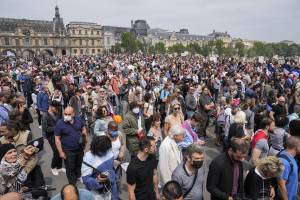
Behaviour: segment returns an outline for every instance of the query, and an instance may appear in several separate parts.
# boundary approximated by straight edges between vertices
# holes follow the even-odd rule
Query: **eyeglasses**
[[[176,109],[174,106],[174,110],[180,110],[180,107],[176,107]]]

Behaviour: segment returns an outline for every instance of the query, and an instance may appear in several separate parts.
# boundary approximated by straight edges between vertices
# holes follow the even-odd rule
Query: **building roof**
[[[71,22],[66,25],[68,30],[68,28],[71,28],[75,27],[90,28],[101,29],[101,25],[97,24],[98,23],[86,22]]]
[[[35,32],[40,33],[52,33],[53,31],[53,21],[37,20],[22,19],[4,18],[0,18],[0,31],[3,32],[14,32],[16,31],[18,27],[25,27],[27,26],[33,29]]]
[[[148,32],[148,36],[153,38],[164,39],[169,39],[173,36],[177,38],[175,39],[182,40],[193,40],[191,41],[200,40],[210,40],[214,38],[210,36],[197,35],[193,34],[186,34],[178,32],[177,33],[173,32],[171,32],[161,29],[150,29]]]

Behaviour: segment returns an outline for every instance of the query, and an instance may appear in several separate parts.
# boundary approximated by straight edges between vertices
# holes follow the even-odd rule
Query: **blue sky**
[[[151,28],[163,28],[172,31],[177,31],[181,28],[188,28],[190,33],[204,35],[209,34],[212,30],[221,31],[227,31],[233,37],[238,37],[246,39],[267,41],[272,42],[278,42],[286,39],[294,41],[300,44],[300,0],[199,0],[111,0],[107,1],[101,0],[0,0],[0,17],[52,20],[56,1],[60,9],[60,13],[64,20],[65,24],[71,21],[76,21],[95,22],[101,25],[126,26],[130,26],[130,21],[138,19],[146,19]]]

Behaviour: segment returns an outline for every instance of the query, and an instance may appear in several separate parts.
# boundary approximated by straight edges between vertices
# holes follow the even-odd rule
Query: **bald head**
[[[70,114],[74,114],[74,109],[72,107],[68,106],[67,106],[64,111],[65,114],[69,115]]]
[[[77,189],[74,185],[68,184],[70,185],[67,185],[62,188],[61,195],[61,199],[64,200],[79,200],[79,194]]]

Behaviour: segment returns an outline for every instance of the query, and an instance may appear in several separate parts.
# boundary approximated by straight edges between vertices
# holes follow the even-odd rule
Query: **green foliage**
[[[120,43],[116,43],[116,44],[112,46],[110,50],[112,54],[113,53],[117,53],[116,54],[122,53],[122,47]]]
[[[136,53],[139,49],[139,45],[140,45],[137,41],[133,34],[128,32],[124,32],[126,33],[122,33],[121,40],[121,45],[125,52],[128,53]]]
[[[171,53],[179,53],[177,54],[182,53],[185,51],[186,51],[186,47],[184,47],[184,45],[180,43],[178,44],[176,44],[168,48],[168,52]]]
[[[165,43],[159,42],[154,45],[151,45],[148,50],[149,53],[154,54],[165,54],[166,52],[166,48],[164,44]]]
[[[243,42],[240,41],[235,44],[235,48],[237,52],[238,56],[243,57],[245,54],[245,46]]]

